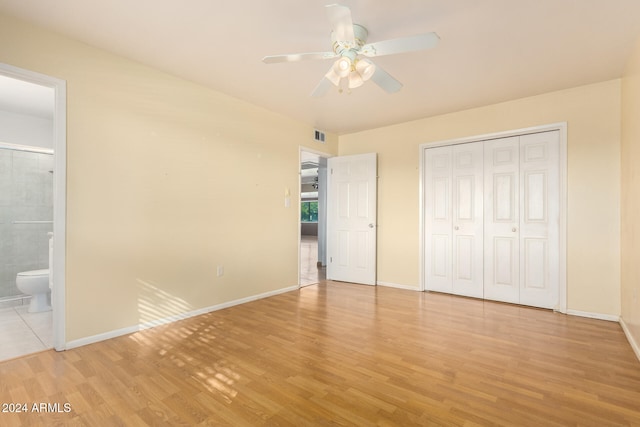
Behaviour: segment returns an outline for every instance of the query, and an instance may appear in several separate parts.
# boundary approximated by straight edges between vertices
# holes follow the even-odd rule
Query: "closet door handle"
[[[455,226],[454,229],[455,230],[459,230],[459,226]]]

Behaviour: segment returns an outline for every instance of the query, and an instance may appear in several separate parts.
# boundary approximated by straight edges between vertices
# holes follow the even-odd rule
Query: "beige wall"
[[[343,155],[371,152],[378,152],[379,176],[378,281],[414,287],[419,287],[419,144],[562,122],[567,122],[568,134],[568,296],[568,309],[617,316],[620,312],[620,80],[601,83],[410,122],[393,126],[340,136],[339,153]]]
[[[636,345],[640,347],[640,194],[640,40],[638,40],[633,54],[630,58],[622,82],[622,208],[622,228],[621,237],[622,271],[621,291],[622,295],[622,318]]]
[[[332,153],[337,152],[337,136],[328,134],[328,144],[319,146],[311,140],[314,128],[128,60],[0,15],[0,40],[12,41],[0,43],[0,62],[67,80],[68,185],[67,196],[67,341],[71,341],[192,310],[297,285],[298,195],[299,145]],[[291,189],[292,207],[284,208],[285,189]],[[216,265],[224,265],[224,276],[216,277]]]

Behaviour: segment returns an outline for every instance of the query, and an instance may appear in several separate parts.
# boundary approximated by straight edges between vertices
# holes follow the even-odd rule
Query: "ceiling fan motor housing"
[[[336,36],[335,31],[331,33],[332,46],[335,53],[342,56],[348,56],[353,61],[358,54],[363,45],[366,43],[368,36],[368,30],[364,27],[358,24],[353,24],[354,42],[341,40],[341,41],[336,40]]]

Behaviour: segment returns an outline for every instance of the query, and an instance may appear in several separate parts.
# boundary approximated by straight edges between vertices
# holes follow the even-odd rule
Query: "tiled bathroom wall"
[[[0,147],[0,302],[4,299],[21,295],[15,284],[16,273],[23,271],[48,268],[48,232],[53,231],[53,154],[14,150]]]

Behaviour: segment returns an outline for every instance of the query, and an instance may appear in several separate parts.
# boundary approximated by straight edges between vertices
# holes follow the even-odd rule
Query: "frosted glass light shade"
[[[345,57],[341,57],[341,58],[337,60],[334,64],[333,69],[336,74],[341,78],[346,77],[349,75],[351,68],[351,61],[349,58]]]
[[[363,81],[367,81],[371,78],[375,71],[375,65],[371,61],[364,59],[357,61],[355,66],[356,70],[361,76]]]

